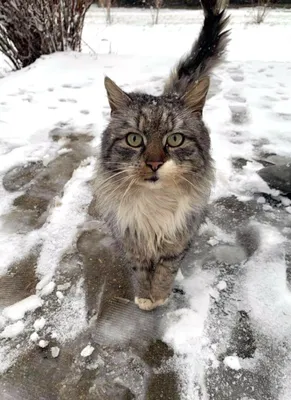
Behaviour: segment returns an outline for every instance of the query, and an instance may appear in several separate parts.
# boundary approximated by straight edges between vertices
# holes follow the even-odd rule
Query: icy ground
[[[159,92],[171,66],[190,46],[200,27],[202,16],[200,11],[162,11],[159,26],[151,26],[150,12],[143,10],[113,10],[114,25],[106,28],[102,11],[92,7],[86,20],[84,54],[60,54],[44,57],[22,71],[10,73],[4,59],[0,66],[0,73],[7,75],[0,80],[0,255],[0,400],[113,400],[125,399],[170,400],[291,400],[291,296],[289,287],[291,276],[291,202],[289,197],[269,187],[256,172],[270,163],[269,155],[277,155],[277,162],[291,160],[291,50],[291,11],[273,10],[261,27],[250,24],[250,10],[231,10],[233,32],[227,60],[215,73],[205,112],[205,119],[212,132],[213,155],[217,165],[217,183],[214,189],[207,222],[177,280],[176,288],[168,306],[151,313],[144,313],[124,299],[133,299],[122,255],[114,252],[114,244],[92,211],[93,198],[90,183],[94,169],[96,147],[110,113],[102,82],[106,73],[126,90],[141,89],[155,94]],[[262,239],[259,249],[247,260],[235,241],[235,228],[250,221],[259,227]]]

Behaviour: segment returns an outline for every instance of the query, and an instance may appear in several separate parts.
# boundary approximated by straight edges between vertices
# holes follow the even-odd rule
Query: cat
[[[200,33],[189,54],[180,60],[164,87],[163,93],[159,96],[136,92],[126,93],[109,78],[105,77],[105,86],[111,111],[110,121],[102,136],[100,156],[94,181],[94,188],[99,213],[107,224],[116,240],[122,244],[128,259],[134,283],[135,301],[139,308],[148,311],[165,304],[172,291],[172,287],[180,262],[187,252],[203,218],[214,179],[214,169],[210,151],[210,135],[202,119],[203,110],[210,83],[210,72],[223,59],[229,36],[229,31],[225,29],[229,18],[216,0],[203,0],[204,22]]]

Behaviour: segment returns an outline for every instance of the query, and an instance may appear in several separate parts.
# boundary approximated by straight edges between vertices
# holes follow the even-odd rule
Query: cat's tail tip
[[[201,5],[204,11],[204,13],[206,17],[210,15],[218,15],[226,9],[228,5],[228,1],[226,0],[200,0]]]

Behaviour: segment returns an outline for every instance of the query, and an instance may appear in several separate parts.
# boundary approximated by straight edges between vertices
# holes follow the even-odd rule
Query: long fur
[[[225,29],[229,21],[229,17],[225,15],[225,10],[221,10],[221,0],[217,1],[213,0],[202,0],[201,2],[205,16],[203,25],[198,38],[194,43],[190,51],[186,56],[182,58],[174,69],[165,85],[164,94],[175,94],[180,95],[184,93],[191,82],[199,80],[201,77],[209,75],[212,71],[223,59],[227,45],[229,41],[229,30]]]
[[[111,229],[113,235],[122,245],[132,266],[136,283],[136,301],[140,308],[148,310],[162,304],[169,295],[178,264],[188,248],[201,222],[209,197],[214,175],[210,147],[210,135],[203,121],[202,112],[209,85],[209,72],[220,61],[227,42],[227,33],[224,29],[227,22],[224,11],[220,11],[219,0],[203,0],[205,18],[202,30],[189,55],[180,61],[167,84],[162,96],[153,96],[141,93],[126,93],[107,77],[105,83],[112,114],[110,121],[102,136],[101,153],[94,183],[98,211]],[[142,145],[138,148],[129,144],[126,138],[134,132],[142,139]],[[183,135],[183,142],[177,147],[167,144],[169,135]],[[160,168],[155,172],[149,165],[149,160],[154,163],[159,162]]]
[[[178,255],[183,249],[184,241],[180,250],[178,243],[181,235],[185,236],[187,244],[195,230],[193,220],[198,224],[200,220],[200,216],[208,200],[213,180],[213,171],[210,167],[205,173],[202,180],[198,178],[194,188],[185,181],[180,187],[176,187],[172,182],[179,173],[179,168],[170,161],[165,164],[163,174],[170,174],[171,179],[160,188],[158,183],[154,189],[133,184],[128,191],[128,181],[118,188],[118,184],[108,190],[102,187],[106,185],[106,175],[101,174],[97,175],[97,188],[101,188],[97,195],[99,208],[116,238],[125,238],[131,242],[131,246],[135,247],[140,259],[157,260],[163,255],[167,255],[168,247],[175,247]]]

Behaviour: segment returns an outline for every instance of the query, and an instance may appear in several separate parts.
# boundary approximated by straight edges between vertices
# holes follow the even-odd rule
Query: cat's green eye
[[[173,133],[175,134],[171,134],[167,139],[167,140],[166,144],[170,146],[171,147],[177,147],[181,145],[184,141],[184,136],[182,134],[178,133]]]
[[[142,146],[143,142],[143,140],[142,136],[136,133],[129,133],[126,137],[126,141],[129,146],[134,147],[138,147]]]

